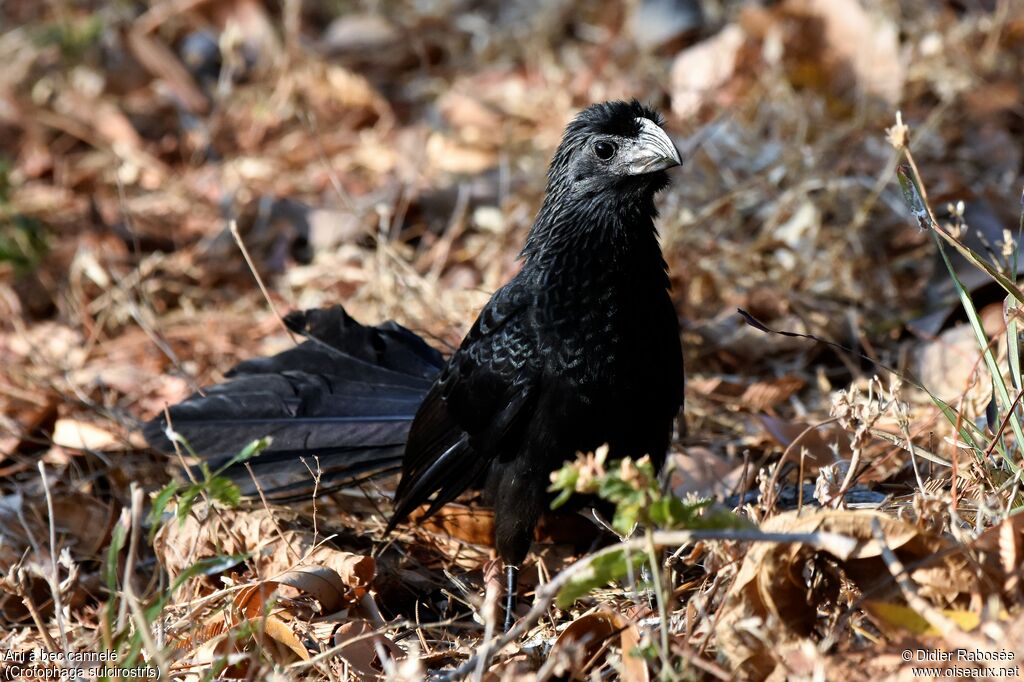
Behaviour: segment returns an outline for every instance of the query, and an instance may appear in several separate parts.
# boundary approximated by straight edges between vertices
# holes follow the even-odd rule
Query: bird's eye
[[[593,145],[594,152],[599,159],[606,160],[612,158],[616,151],[616,147],[613,143],[605,141],[598,141]]]

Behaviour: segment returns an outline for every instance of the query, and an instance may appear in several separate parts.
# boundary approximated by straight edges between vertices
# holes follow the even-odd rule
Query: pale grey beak
[[[681,160],[678,150],[663,129],[651,120],[643,117],[637,117],[637,121],[640,126],[640,134],[636,144],[625,150],[623,161],[626,163],[626,172],[630,175],[639,175],[667,169],[681,164]]]

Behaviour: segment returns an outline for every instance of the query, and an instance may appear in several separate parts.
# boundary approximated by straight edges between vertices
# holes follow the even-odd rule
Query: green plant
[[[656,649],[662,663],[662,678],[671,678],[668,598],[653,535],[654,529],[704,529],[751,528],[751,523],[728,511],[712,507],[710,499],[683,501],[660,486],[653,464],[647,455],[635,460],[627,457],[605,466],[609,450],[606,444],[593,453],[581,453],[575,461],[552,473],[549,491],[559,493],[552,505],[553,509],[562,506],[575,493],[595,495],[615,506],[611,526],[623,538],[633,534],[640,525],[644,528],[646,552],[630,552],[625,548],[596,555],[583,570],[558,592],[557,603],[562,608],[566,608],[595,589],[609,583],[626,579],[633,584],[643,572],[649,574],[662,625],[659,629],[661,645]]]
[[[200,461],[198,467],[203,479],[185,485],[174,480],[165,485],[155,497],[149,516],[151,542],[159,526],[159,522],[170,500],[177,499],[176,516],[180,524],[184,522],[197,500],[202,496],[227,508],[237,507],[242,496],[236,484],[222,475],[227,469],[255,457],[271,444],[271,438],[267,437],[250,442],[240,452],[214,471],[210,469],[206,461]],[[172,442],[179,444],[195,457],[195,454],[185,439],[175,432],[169,429],[168,434]]]
[[[932,399],[956,430],[959,437],[981,466],[992,465],[991,455],[996,451],[1000,456],[999,468],[1007,471],[1015,482],[1020,480],[1024,453],[1024,434],[1019,406],[1023,394],[1018,331],[1020,306],[1024,301],[1024,293],[1017,285],[1017,248],[1024,233],[1024,213],[1021,217],[1016,238],[1007,230],[1004,235],[1004,263],[996,255],[986,258],[966,245],[960,237],[963,229],[962,206],[952,208],[953,224],[946,226],[940,225],[929,202],[921,176],[909,146],[910,132],[898,113],[896,124],[887,131],[888,139],[905,161],[897,169],[897,175],[907,206],[920,227],[930,233],[942,258],[976,339],[982,357],[991,376],[995,410],[989,420],[990,434],[980,428],[968,417],[932,394]],[[947,247],[955,249],[971,264],[988,274],[1007,294],[1005,304],[1007,323],[1005,336],[1008,360],[1006,370],[1000,365],[993,347],[997,340],[988,338],[976,306],[949,258]],[[1005,437],[1008,428],[1014,441],[1010,444]]]
[[[6,215],[3,209],[2,201],[0,201],[0,263],[10,263],[18,274],[23,274],[34,269],[45,255],[48,249],[42,225],[35,219],[18,214]]]
[[[42,45],[54,45],[59,48],[63,57],[73,63],[81,61],[91,48],[97,45],[104,29],[104,19],[98,12],[86,15],[68,17],[48,23],[41,27],[36,34],[36,41]]]
[[[199,560],[182,572],[170,583],[154,594],[148,595],[144,604],[139,604],[136,596],[128,594],[118,583],[118,560],[128,541],[128,525],[123,522],[115,525],[102,569],[102,576],[110,597],[104,606],[105,631],[109,634],[108,648],[119,652],[118,665],[126,669],[140,664],[143,651],[148,645],[146,635],[158,620],[178,589],[190,579],[203,575],[217,575],[247,559],[248,554],[220,555]],[[203,478],[186,485],[176,482],[167,483],[155,496],[148,518],[150,529],[149,540],[151,544],[168,505],[173,499],[177,501],[176,517],[179,523],[184,521],[198,499],[202,497],[223,507],[233,508],[239,503],[241,494],[237,486],[221,474],[229,467],[250,459],[269,447],[270,439],[264,438],[250,443],[226,463],[212,471],[204,462],[197,467]],[[169,429],[168,437],[191,454],[195,454],[187,442],[178,434]],[[127,608],[131,612],[136,627],[120,627],[123,620],[118,614]]]
[[[23,274],[34,269],[46,254],[48,246],[43,226],[38,220],[18,213],[10,204],[11,181],[10,176],[12,165],[9,159],[0,156],[0,264],[7,263],[11,264],[18,275]]]
[[[551,508],[563,506],[574,493],[595,495],[615,506],[611,523],[612,529],[622,537],[631,536],[640,525],[648,530],[751,528],[750,523],[729,511],[711,506],[711,499],[685,501],[661,489],[651,458],[644,456],[637,460],[626,458],[607,464],[608,446],[603,446],[593,453],[580,454],[576,460],[553,472],[549,491],[558,493]],[[645,564],[658,576],[658,567],[652,552],[628,555],[622,551],[611,553],[592,562],[591,569],[567,585],[558,598],[559,605],[565,608],[594,589],[611,582],[635,576]]]

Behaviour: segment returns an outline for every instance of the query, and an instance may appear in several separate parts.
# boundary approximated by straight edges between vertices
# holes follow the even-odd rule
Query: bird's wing
[[[411,429],[403,463],[402,480],[396,492],[395,510],[389,526],[394,526],[418,506],[430,502],[428,516],[481,479],[494,459],[517,448],[536,399],[539,368],[527,317],[530,299],[529,287],[518,278],[496,293],[485,307],[462,343],[421,405]]]

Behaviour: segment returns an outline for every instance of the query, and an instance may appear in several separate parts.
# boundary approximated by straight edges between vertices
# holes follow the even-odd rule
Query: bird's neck
[[[630,269],[641,263],[662,259],[654,221],[657,214],[652,196],[637,197],[631,202],[605,202],[593,199],[570,202],[555,200],[549,195],[537,217],[522,253],[528,265],[542,269],[558,268],[567,276],[575,269],[592,270],[615,270]]]

